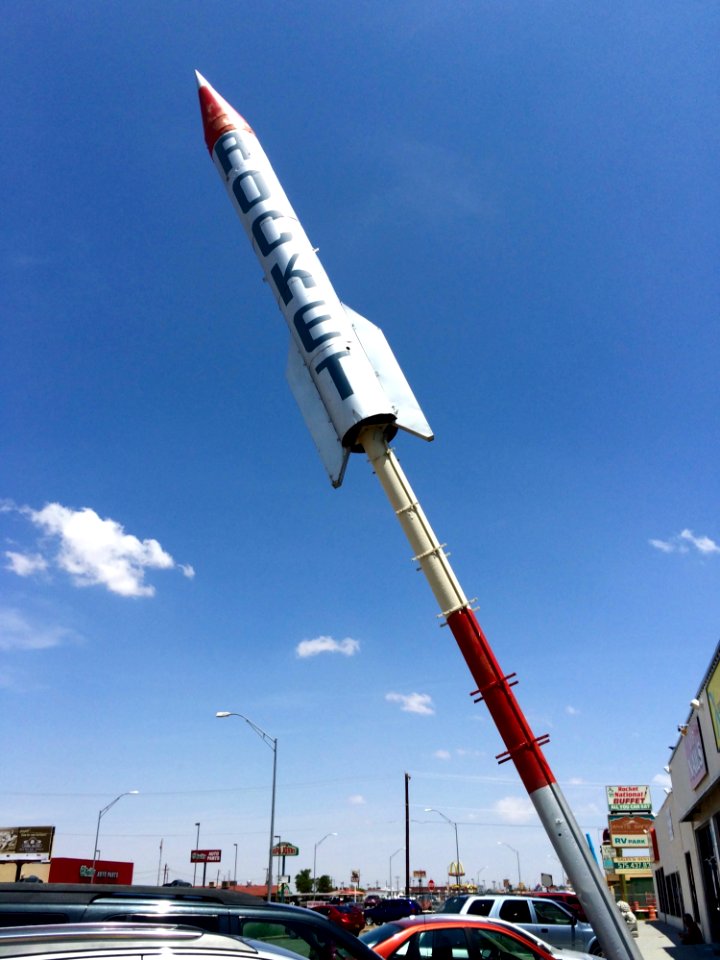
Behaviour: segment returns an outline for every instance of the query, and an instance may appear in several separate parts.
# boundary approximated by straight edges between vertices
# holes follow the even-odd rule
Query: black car
[[[365,918],[367,922],[382,924],[409,916],[422,914],[423,910],[418,901],[412,898],[399,897],[381,900],[373,906],[365,910]]]
[[[376,954],[353,935],[312,910],[281,903],[267,902],[250,895],[222,889],[81,884],[47,884],[0,883],[0,927],[24,925],[118,921],[188,925],[214,933],[237,935],[287,949],[313,960],[377,960]]]

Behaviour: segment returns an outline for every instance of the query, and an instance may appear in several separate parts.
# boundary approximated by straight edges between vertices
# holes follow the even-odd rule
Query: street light
[[[199,850],[200,822],[195,823],[196,829],[196,840],[195,849]],[[194,861],[193,870],[193,886],[195,886],[196,882],[197,862],[198,861]]]
[[[515,853],[517,859],[518,881],[518,890],[521,886],[521,878],[520,857],[519,852],[515,848],[508,844],[502,841],[498,841],[498,845],[503,845],[507,847]]]
[[[439,810],[432,808],[425,808],[425,812],[434,812],[441,816],[445,820],[454,827],[455,834],[456,856],[456,884],[459,888],[460,882],[460,877],[461,865],[459,855],[458,833],[457,822],[452,820]]]
[[[316,894],[317,890],[316,861],[317,853],[317,849],[320,844],[326,839],[331,836],[337,836],[337,832],[333,832],[327,834],[318,841],[314,846],[313,869],[313,894]]]
[[[394,853],[390,855],[389,860],[389,891],[391,898],[393,893],[392,880],[392,861],[395,856],[406,848],[403,845],[402,847],[398,848]]]
[[[234,868],[233,881],[236,887],[237,883],[237,864],[238,848],[238,844],[234,842]]]
[[[272,886],[273,857],[276,785],[277,753],[277,738],[273,738],[247,717],[239,713],[224,711],[217,711],[216,718],[237,717],[244,720],[254,731],[273,751],[273,767],[271,801],[269,856],[267,878],[267,901],[271,902]]]
[[[127,795],[137,795],[139,791],[134,790],[121,793],[107,805],[99,811],[98,817],[96,834],[94,848],[91,881],[91,883],[95,883],[95,874],[97,861],[99,852],[98,847],[100,827],[100,823],[102,818],[114,804],[118,802],[123,797]]]

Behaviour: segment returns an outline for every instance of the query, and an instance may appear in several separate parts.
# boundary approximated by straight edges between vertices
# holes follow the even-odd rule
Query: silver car
[[[30,958],[37,960],[146,960],[153,957],[163,960],[178,958],[197,960],[299,960],[297,955],[281,947],[274,947],[262,942],[210,933],[195,928],[163,925],[117,923],[57,924],[7,927],[0,930],[0,958],[7,960]]]
[[[555,901],[539,897],[506,895],[462,895],[448,898],[443,908],[443,913],[466,914],[505,920],[517,925],[543,940],[557,947],[599,955],[603,952],[591,925],[578,920],[573,913]]]

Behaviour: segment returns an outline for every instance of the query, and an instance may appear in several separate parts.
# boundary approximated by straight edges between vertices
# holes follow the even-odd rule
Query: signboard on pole
[[[211,850],[201,850],[192,850],[190,861],[192,863],[217,863],[221,862],[221,850],[217,849]]]
[[[649,847],[648,834],[654,823],[654,817],[645,815],[631,816],[623,815],[621,816],[612,816],[608,818],[610,838],[610,842],[613,847]]]
[[[616,873],[625,875],[634,874],[649,874],[652,866],[651,860],[626,858],[618,858],[614,860],[614,868]]]
[[[287,842],[283,842],[275,845],[272,849],[272,856],[274,857],[299,856],[299,847]]]
[[[650,813],[652,809],[652,802],[650,794],[650,787],[646,785],[627,785],[606,786],[606,792],[609,812],[613,813],[636,812],[645,812]]]
[[[18,827],[0,828],[0,861],[35,861],[50,860],[55,827],[42,826],[40,827]]]

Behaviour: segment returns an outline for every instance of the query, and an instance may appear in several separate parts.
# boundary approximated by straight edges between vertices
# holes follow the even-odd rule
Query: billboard
[[[606,786],[606,792],[609,811],[613,813],[634,812],[652,812],[652,804],[649,785],[628,785]]]
[[[272,856],[276,857],[299,856],[299,848],[295,845],[284,841],[272,847]]]
[[[48,880],[52,883],[93,883],[93,863],[92,859],[54,857],[51,861]],[[111,884],[132,884],[134,863],[130,862],[98,860],[94,863],[95,877],[94,883]]]
[[[55,828],[48,826],[40,827],[18,827],[0,828],[0,861],[41,861],[50,859]]]
[[[638,815],[634,816],[622,815],[615,815],[608,818],[609,825],[610,841],[613,847],[649,847],[648,834],[654,823],[654,818],[650,815]]]
[[[217,863],[221,862],[221,850],[217,849],[210,849],[204,850],[197,849],[191,851],[190,863]]]

